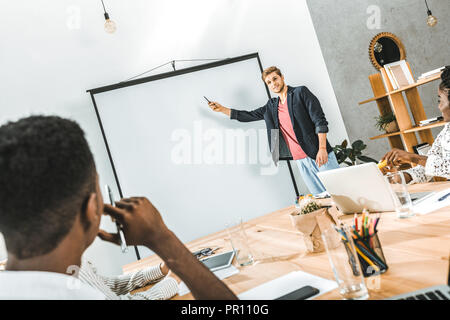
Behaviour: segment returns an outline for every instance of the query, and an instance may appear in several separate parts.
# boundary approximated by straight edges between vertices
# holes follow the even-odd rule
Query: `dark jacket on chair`
[[[312,159],[316,159],[319,147],[318,133],[329,133],[328,124],[318,99],[309,90],[306,86],[294,87],[288,86],[287,99],[289,113],[297,140],[304,152]],[[235,119],[241,122],[249,122],[261,120],[265,119],[270,149],[272,154],[273,161],[277,164],[280,158],[280,139],[283,146],[287,148],[283,136],[279,134],[278,107],[280,98],[272,98],[262,107],[252,111],[247,111],[231,109],[230,119]],[[328,141],[326,144],[328,154],[333,150]]]

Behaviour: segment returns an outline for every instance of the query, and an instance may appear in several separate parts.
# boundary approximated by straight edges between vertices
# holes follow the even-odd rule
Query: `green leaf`
[[[341,145],[336,145],[333,149],[336,155],[337,160],[339,164],[344,163],[349,166],[352,166],[356,164],[357,159],[363,162],[373,162],[378,163],[375,159],[365,156],[362,152],[368,146],[361,140],[357,140],[352,143],[350,148],[347,140],[344,140]]]
[[[350,149],[345,149],[344,151],[343,149],[343,154],[344,154],[346,158],[350,156],[352,152],[352,150]]]
[[[367,163],[370,162],[378,163],[379,162],[374,159],[366,156],[358,156],[357,158],[362,161]]]
[[[336,157],[339,164],[343,162],[344,162],[347,157],[343,155],[338,156]]]
[[[341,146],[335,146],[333,149],[334,153],[337,154],[342,152],[342,148],[339,147]]]
[[[354,142],[353,141],[352,148],[359,151],[361,150],[363,150],[367,147],[366,146],[363,142],[362,140],[358,140]]]

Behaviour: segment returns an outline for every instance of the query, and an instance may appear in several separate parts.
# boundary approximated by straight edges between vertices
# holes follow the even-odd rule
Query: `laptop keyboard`
[[[439,290],[435,290],[437,291],[432,291],[421,294],[400,299],[398,300],[450,300]]]

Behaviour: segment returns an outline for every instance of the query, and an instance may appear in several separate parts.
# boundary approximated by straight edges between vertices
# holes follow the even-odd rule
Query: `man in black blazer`
[[[339,168],[338,162],[331,146],[327,140],[328,124],[318,99],[305,86],[291,87],[285,84],[283,75],[277,67],[270,67],[262,72],[262,79],[272,92],[276,94],[278,98],[271,98],[263,107],[250,111],[237,110],[225,107],[217,102],[210,102],[209,106],[214,111],[223,113],[233,119],[243,122],[265,120],[271,153],[275,164],[279,162],[279,140],[286,144],[293,158],[296,162],[307,186],[312,194],[320,194],[326,190],[317,176],[317,172]],[[281,130],[282,136],[278,135]]]

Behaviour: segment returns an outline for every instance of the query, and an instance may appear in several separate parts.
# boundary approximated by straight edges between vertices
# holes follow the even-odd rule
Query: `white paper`
[[[434,69],[434,70],[427,72],[423,73],[419,78],[419,79],[427,77],[431,75],[433,75],[439,73],[444,69],[445,69],[445,66],[442,67],[437,69]]]
[[[223,269],[221,269],[214,272],[213,272],[216,276],[218,278],[221,280],[225,279],[239,273],[239,269],[238,269],[232,265],[228,267]],[[189,293],[190,291],[189,289],[183,281],[179,285],[179,289],[178,293],[181,297],[182,296]]]
[[[221,280],[225,279],[239,273],[239,270],[235,267],[232,264],[231,266],[226,268],[215,271],[213,273]]]
[[[413,206],[412,210],[417,214],[427,214],[447,206],[450,206],[450,196],[448,196],[445,200],[439,201],[439,199],[446,195],[450,192],[450,188],[443,190],[432,195],[421,201]]]
[[[326,191],[323,192],[313,196],[315,197],[313,198],[318,199],[324,199],[330,197],[330,194]]]
[[[244,300],[273,300],[308,285],[318,289],[320,293],[307,299],[312,299],[337,288],[338,287],[336,281],[326,279],[301,271],[296,271],[283,276],[263,284],[238,295],[239,299]]]

